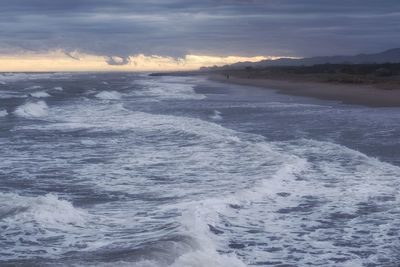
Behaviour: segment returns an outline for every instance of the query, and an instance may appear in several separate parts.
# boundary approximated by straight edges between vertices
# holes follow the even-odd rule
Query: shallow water
[[[375,109],[277,94],[271,90],[216,83],[197,77],[152,77],[145,74],[60,73],[56,74],[0,74],[0,265],[37,266],[277,266],[396,266],[400,260],[398,232],[400,228],[399,191],[400,127],[398,121],[400,110],[395,108]]]

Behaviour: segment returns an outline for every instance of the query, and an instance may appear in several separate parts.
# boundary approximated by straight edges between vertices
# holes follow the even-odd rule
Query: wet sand
[[[246,85],[259,87],[276,90],[280,93],[284,94],[301,96],[314,97],[320,99],[338,101],[347,104],[352,104],[373,107],[400,107],[400,89],[395,85],[379,85],[379,87],[374,85],[356,84],[339,84],[315,82],[294,81],[290,81],[266,79],[244,78],[232,76],[228,79],[224,75],[216,74],[208,76],[211,80],[228,83]]]

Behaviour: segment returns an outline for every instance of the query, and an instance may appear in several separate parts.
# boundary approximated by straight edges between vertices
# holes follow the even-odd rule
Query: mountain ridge
[[[282,58],[274,60],[264,60],[256,62],[240,62],[220,67],[211,67],[201,68],[201,70],[208,70],[229,68],[237,69],[249,67],[258,68],[268,67],[283,66],[310,66],[324,64],[372,64],[395,63],[400,63],[400,48],[392,48],[379,53],[365,54],[365,53],[354,55],[347,56],[343,55],[333,56],[320,56],[296,59],[292,58]]]

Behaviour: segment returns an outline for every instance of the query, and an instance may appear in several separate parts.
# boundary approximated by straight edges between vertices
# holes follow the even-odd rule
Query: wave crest
[[[50,194],[37,197],[24,197],[13,194],[4,194],[0,196],[2,204],[0,207],[0,218],[8,218],[13,217],[17,220],[30,221],[34,221],[38,223],[42,226],[57,226],[69,224],[80,225],[84,224],[84,212],[78,209],[74,208],[72,204],[68,201],[59,199],[56,195]]]
[[[38,91],[40,92],[35,92],[30,94],[31,96],[37,98],[41,98],[50,97],[50,96],[47,92],[43,91]]]
[[[70,202],[60,199],[55,195],[51,194],[35,197],[29,197],[11,193],[0,194],[0,228],[3,236],[7,236],[6,240],[0,240],[0,244],[3,260],[9,257],[12,259],[17,255],[21,258],[31,257],[33,255],[39,256],[44,253],[52,256],[64,253],[79,244],[80,237],[82,233],[79,229],[85,229],[90,218],[88,213],[80,209],[73,206]]]
[[[0,117],[4,117],[8,115],[8,114],[7,110],[0,110]]]
[[[96,95],[97,98],[107,100],[117,100],[121,98],[121,94],[116,91],[103,91],[97,94]]]
[[[48,107],[46,103],[44,101],[40,101],[38,102],[29,102],[22,105],[17,108],[14,112],[17,116],[27,118],[33,118],[46,116],[48,111]]]

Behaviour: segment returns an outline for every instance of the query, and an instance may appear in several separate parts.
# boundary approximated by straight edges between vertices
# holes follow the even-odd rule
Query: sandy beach
[[[292,95],[312,97],[320,99],[338,101],[347,104],[352,104],[373,107],[400,107],[400,90],[397,86],[383,85],[347,84],[339,84],[316,82],[295,81],[295,80],[288,81],[282,80],[263,79],[255,78],[244,78],[231,75],[228,80],[225,75],[217,74],[213,74],[208,77],[212,80],[222,82],[260,87],[270,89],[278,90],[279,93]]]

